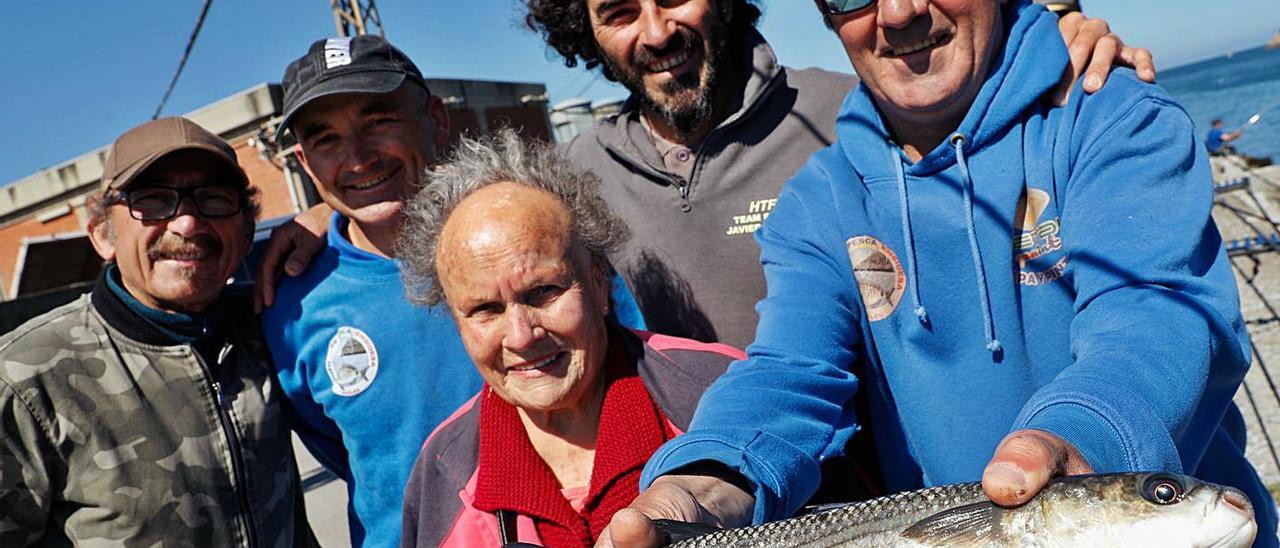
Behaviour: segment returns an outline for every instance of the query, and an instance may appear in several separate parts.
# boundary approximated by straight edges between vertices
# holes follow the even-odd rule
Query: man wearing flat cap
[[[312,537],[306,526],[291,445],[283,423],[281,394],[271,375],[269,355],[253,320],[250,291],[225,283],[250,247],[258,204],[230,145],[187,119],[175,117],[148,122],[121,135],[108,152],[101,188],[88,202],[90,241],[108,264],[91,293],[36,318],[0,338],[0,546],[243,546],[286,547],[310,544]]]

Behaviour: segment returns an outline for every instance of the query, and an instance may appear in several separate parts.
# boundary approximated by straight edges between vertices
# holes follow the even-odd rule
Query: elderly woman
[[[402,546],[495,546],[516,540],[548,546],[591,546],[613,514],[636,497],[640,469],[659,446],[686,428],[702,392],[741,352],[730,347],[631,331],[620,327],[610,314],[607,254],[629,235],[597,195],[597,178],[576,170],[548,146],[523,143],[508,130],[491,143],[464,141],[451,165],[428,175],[427,186],[409,205],[398,251],[411,300],[426,305],[446,300],[470,356],[486,383],[479,394],[437,428],[421,451],[405,493]]]

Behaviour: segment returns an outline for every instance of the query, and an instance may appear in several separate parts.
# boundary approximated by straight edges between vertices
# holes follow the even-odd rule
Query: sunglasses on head
[[[815,0],[819,7],[828,15],[842,15],[861,10],[875,3],[876,0]]]

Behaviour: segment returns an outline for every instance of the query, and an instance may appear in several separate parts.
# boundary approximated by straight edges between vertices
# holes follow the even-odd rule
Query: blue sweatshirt
[[[755,343],[703,397],[689,432],[664,446],[647,465],[641,485],[690,462],[713,459],[741,472],[755,485],[757,522],[788,517],[819,485],[819,461],[840,454],[854,430],[870,427],[889,491],[979,479],[999,440],[1012,431],[1031,427],[1055,433],[1075,445],[1098,471],[1157,470],[1184,472],[1243,489],[1257,506],[1261,538],[1275,542],[1274,506],[1245,457],[1241,417],[1231,401],[1251,361],[1230,264],[1210,215],[1212,192],[1208,162],[1187,114],[1158,87],[1139,82],[1129,70],[1116,70],[1102,91],[1087,96],[1077,86],[1067,106],[1055,109],[1042,97],[1057,81],[1068,59],[1054,16],[1027,1],[1011,0],[1003,10],[1006,38],[979,93],[954,135],[913,165],[894,143],[865,86],[850,92],[837,123],[838,143],[817,153],[787,185],[758,235],[768,288]],[[856,416],[851,396],[861,389],[869,401],[869,416]]]
[[[482,382],[463,346],[446,307],[418,308],[406,300],[397,262],[356,248],[345,238],[347,220],[335,214],[330,224],[328,243],[302,275],[280,279],[275,304],[263,312],[263,330],[274,358],[280,384],[295,412],[290,424],[317,460],[347,483],[350,502],[349,523],[352,546],[398,546],[403,491],[420,448],[434,427],[479,390]]]

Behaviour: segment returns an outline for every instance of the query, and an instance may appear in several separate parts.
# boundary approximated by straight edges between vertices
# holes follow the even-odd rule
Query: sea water
[[[1157,72],[1157,83],[1163,87],[1184,106],[1194,121],[1198,140],[1203,142],[1214,118],[1222,118],[1225,131],[1244,130],[1241,138],[1232,143],[1238,151],[1255,156],[1271,156],[1276,162],[1280,162],[1280,49],[1268,50],[1257,48],[1205,60]],[[1255,124],[1249,124],[1250,117],[1260,116]]]

